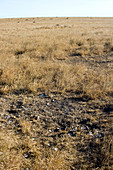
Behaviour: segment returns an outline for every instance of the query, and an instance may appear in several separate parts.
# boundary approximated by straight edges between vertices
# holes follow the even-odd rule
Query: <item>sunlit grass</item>
[[[113,20],[112,18],[57,18],[23,18],[19,19],[0,19],[0,95],[16,93],[18,95],[20,90],[23,93],[32,93],[35,95],[42,92],[49,95],[56,94],[67,95],[81,98],[89,100],[100,100],[109,101],[113,96],[113,75],[112,58],[109,63],[109,56],[113,54],[113,27],[111,23]],[[75,155],[74,157],[66,151],[57,151],[45,148],[42,146],[40,141],[33,141],[32,139],[34,132],[32,121],[20,119],[19,124],[21,127],[21,136],[17,135],[14,130],[0,130],[0,169],[25,169],[29,168],[34,170],[38,169],[42,170],[73,169],[73,162],[77,160],[78,162],[77,153],[73,151]],[[102,168],[104,168],[106,163],[108,168],[111,168],[111,161],[113,154],[110,148],[112,145],[112,140],[105,138],[101,149],[103,156],[105,152],[105,157],[102,163]],[[66,147],[71,149],[69,139],[66,137]],[[80,165],[79,167],[87,168],[88,166],[86,161],[86,165]],[[106,64],[101,66],[99,62],[100,61]],[[96,121],[94,117],[92,115],[92,120]],[[81,154],[81,163],[83,158]]]

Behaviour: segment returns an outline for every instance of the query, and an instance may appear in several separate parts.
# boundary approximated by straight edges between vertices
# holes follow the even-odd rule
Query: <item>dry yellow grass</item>
[[[85,95],[89,97],[90,98],[97,98],[101,97],[103,98],[108,94],[112,94],[113,92],[113,70],[108,69],[108,70],[103,69],[98,71],[99,70],[94,71],[93,69],[88,68],[88,66],[84,63],[71,64],[54,61],[47,60],[45,61],[33,61],[33,59],[26,59],[24,58],[20,60],[22,61],[15,62],[12,58],[3,69],[0,81],[1,81],[1,92],[5,93],[12,92],[16,90],[22,89],[23,91],[34,92],[34,93],[42,91],[43,92],[53,92],[68,93],[72,92],[76,94],[77,93],[81,93],[81,95]]]
[[[69,137],[67,138],[62,139],[65,143],[65,148],[66,146],[67,150],[56,150],[59,148],[50,149],[52,148],[45,147],[42,145],[40,139],[34,140],[33,135],[33,124],[29,129],[28,123],[31,123],[29,122],[24,120],[24,122],[21,121],[20,125],[22,126],[22,135],[18,135],[14,132],[11,130],[5,129],[1,131],[0,129],[0,169],[7,170],[12,170],[12,169],[16,170],[21,169],[42,170],[61,170],[75,169],[73,162],[74,163],[79,165],[77,167],[85,170],[86,169],[90,166],[86,160],[85,164],[81,164],[84,160],[84,156],[82,155],[78,157],[78,153],[73,149],[75,148],[70,148],[71,144]],[[106,167],[108,169],[112,169],[113,150],[112,147],[112,137],[108,138],[105,138],[102,145],[101,153],[98,154],[105,155],[103,160],[101,163],[101,168],[102,170]],[[97,139],[96,144],[101,144],[99,139]],[[77,142],[73,141],[73,147],[76,143]],[[80,135],[80,132],[78,132],[78,135]],[[69,150],[71,152],[68,152],[68,148]],[[96,159],[96,157],[93,158]],[[58,143],[58,138],[57,141]]]
[[[92,99],[94,100],[98,99],[109,100],[113,97],[113,59],[109,57],[113,55],[113,18],[22,18],[18,19],[0,19],[0,90],[0,94],[20,93],[19,92],[36,94],[42,92],[46,93],[50,95],[53,93],[59,93],[63,95],[73,94],[82,98]],[[12,131],[0,131],[0,169],[23,169],[27,168],[44,170],[69,169],[72,163],[68,164],[66,159],[67,153],[65,152],[47,150],[41,146],[41,142],[31,141],[33,127],[31,122],[24,120],[20,120],[20,124],[22,128],[22,133],[25,135],[20,137],[15,135]],[[104,162],[107,162],[111,159],[108,151]],[[103,150],[107,151],[106,146],[103,145]]]
[[[0,50],[1,72],[0,76],[1,92],[6,93],[11,91],[15,89],[24,89],[30,91],[57,91],[63,92],[68,91],[82,91],[93,98],[102,96],[108,92],[112,92],[112,71],[104,70],[98,73],[98,71],[93,74],[93,68],[92,70],[88,68],[89,66],[81,62],[83,58],[88,61],[88,56],[95,56],[107,54],[113,51],[113,41],[112,37],[113,33],[112,28],[112,18],[83,18],[41,18],[27,19],[0,19],[0,31],[1,35],[0,37],[1,45]],[[78,65],[78,63],[73,63],[69,64],[70,56],[81,58]],[[109,87],[106,84],[106,75],[110,78]]]
[[[65,153],[62,153],[58,151],[50,151],[42,147],[39,141],[36,141],[38,142],[31,140],[26,134],[26,136],[22,138],[24,139],[20,138],[11,132],[6,130],[1,132],[0,133],[0,169],[7,170],[15,169],[13,170],[22,169],[31,169],[35,170],[40,169],[40,170],[51,169],[59,169],[57,170],[64,169],[68,169],[68,166],[66,162],[66,157]]]

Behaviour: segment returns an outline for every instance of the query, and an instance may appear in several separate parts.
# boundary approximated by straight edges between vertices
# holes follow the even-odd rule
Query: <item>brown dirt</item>
[[[50,94],[53,96],[42,94],[35,95],[29,94],[14,94],[12,95],[5,95],[0,97],[0,129],[8,129],[15,132],[18,136],[24,136],[27,134],[31,138],[36,141],[40,141],[42,146],[47,149],[65,151],[69,157],[67,158],[69,162],[72,162],[72,169],[76,169],[83,168],[86,163],[86,167],[87,167],[92,169],[111,166],[112,161],[111,159],[108,166],[108,162],[103,162],[106,156],[104,145],[110,140],[113,133],[112,129],[113,109],[113,101],[109,102],[97,100],[89,100],[85,97],[83,98],[77,97],[72,94],[71,96],[62,96],[58,94]],[[27,128],[25,129],[24,121],[26,122],[30,122],[32,130],[28,130],[29,123],[27,124]],[[109,152],[111,153],[111,149],[108,145]],[[76,154],[77,158],[74,156]],[[71,157],[69,156],[71,153]],[[28,157],[30,158],[30,154]]]

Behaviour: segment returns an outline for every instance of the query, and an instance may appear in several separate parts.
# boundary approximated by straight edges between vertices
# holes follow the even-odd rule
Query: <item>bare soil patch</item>
[[[41,147],[46,150],[51,150],[57,152],[65,152],[66,156],[65,161],[68,161],[69,168],[74,169],[85,168],[83,167],[94,169],[103,167],[107,169],[112,167],[112,141],[113,129],[112,125],[113,115],[113,101],[109,102],[97,100],[88,100],[84,98],[78,98],[74,96],[62,96],[55,94],[51,97],[44,94],[40,94],[36,96],[31,94],[25,95],[22,94],[18,95],[5,95],[0,97],[0,130],[6,129],[9,131],[13,131],[19,138],[23,138],[30,137],[31,141],[40,142]],[[23,148],[23,154],[27,153],[25,159],[33,160],[32,153],[30,150],[32,148]],[[28,164],[25,168],[30,168]],[[107,161],[108,157],[110,157],[109,162]]]

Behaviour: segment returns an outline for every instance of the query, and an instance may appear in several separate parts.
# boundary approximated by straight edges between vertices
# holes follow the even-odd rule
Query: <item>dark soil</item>
[[[72,169],[78,169],[83,168],[85,164],[87,168],[92,169],[99,169],[104,166],[105,170],[113,164],[113,160],[110,160],[108,165],[108,162],[104,161],[106,157],[106,148],[108,152],[109,150],[109,155],[112,151],[112,144],[108,145],[108,141],[110,142],[112,137],[113,131],[112,123],[113,115],[113,101],[108,102],[103,100],[91,100],[85,99],[72,95],[71,96],[67,95],[62,96],[58,94],[52,94],[51,97],[42,93],[42,94],[33,95],[31,94],[20,94],[2,95],[0,98],[0,128],[1,130],[5,128],[12,130],[18,135],[25,135],[22,130],[22,128],[20,124],[20,120],[27,120],[31,122],[33,127],[32,131],[32,135],[28,134],[32,138],[37,141],[40,140],[43,147],[55,150],[65,151],[72,155],[73,159],[72,161],[70,156],[68,159],[73,163]]]

